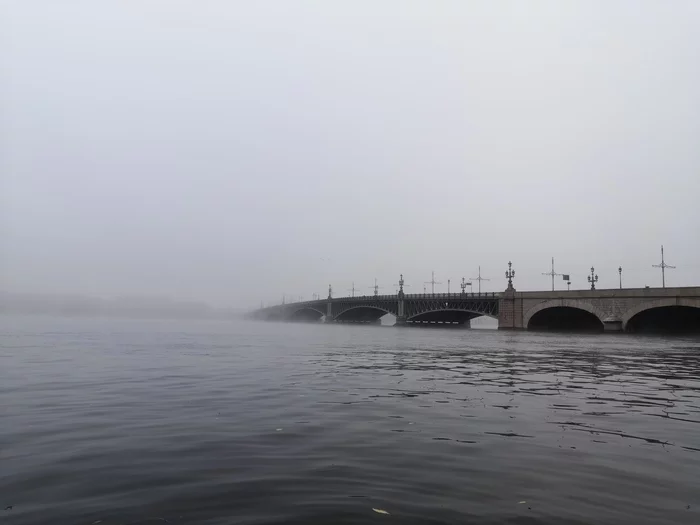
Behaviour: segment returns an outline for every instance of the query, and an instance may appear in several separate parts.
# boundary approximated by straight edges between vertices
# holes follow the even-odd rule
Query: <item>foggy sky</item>
[[[618,286],[617,266],[622,265],[625,286],[660,285],[660,244],[666,245],[667,285],[700,285],[700,1],[620,1],[440,2],[376,1],[38,1],[0,1],[0,290],[14,291],[122,295],[161,295],[236,307],[278,301],[282,295],[326,294],[329,282],[340,296],[354,283],[368,293],[375,277],[388,293],[403,272],[412,292],[421,292],[433,269],[441,291],[482,270],[484,291],[503,291],[508,260],[514,263],[517,290],[549,289],[550,257],[556,257],[557,271],[572,274],[572,288],[585,288],[587,271],[595,265],[601,288]]]

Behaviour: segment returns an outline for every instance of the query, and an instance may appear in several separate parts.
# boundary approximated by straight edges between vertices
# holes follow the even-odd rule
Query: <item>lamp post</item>
[[[567,291],[571,291],[570,290],[571,281],[567,281]]]
[[[479,296],[481,292],[481,282],[484,281],[489,281],[490,279],[485,278],[481,277],[480,270],[480,265],[478,268],[478,277],[476,278],[472,278],[472,280],[477,280],[479,284],[478,290]]]
[[[595,272],[594,267],[591,267],[591,275],[587,278],[589,283],[591,284],[591,290],[595,290],[595,284],[598,280],[598,275],[595,274]]]
[[[513,287],[512,281],[515,274],[515,272],[512,268],[512,262],[509,261],[508,266],[508,271],[505,272],[505,275],[508,280],[508,288],[506,289],[510,290],[514,288]]]
[[[397,290],[397,294],[400,298],[404,296],[404,287],[410,287],[410,285],[406,284],[405,283],[403,276],[403,274],[400,274],[400,278],[397,284],[394,285],[398,287]]]
[[[551,271],[546,273],[541,274],[547,276],[551,276],[552,280],[552,291],[556,290],[555,289],[555,276],[557,276],[562,275],[557,273],[556,273],[554,269],[554,258],[552,257],[551,267]]]
[[[434,288],[435,284],[442,284],[442,282],[439,282],[435,281],[434,276],[434,270],[431,274],[431,281],[425,282],[423,283],[425,284],[423,285],[431,284],[431,294],[435,295],[434,294]],[[424,286],[424,290],[425,290],[425,286]]]
[[[465,295],[465,290],[467,286],[472,286],[472,283],[470,282],[466,282],[464,276],[460,285],[462,291],[462,295]]]
[[[621,290],[622,288],[622,268],[621,265],[618,269],[619,277],[619,286]]]
[[[661,249],[661,264],[659,265],[652,265],[652,266],[657,268],[661,268],[662,272],[662,287],[665,288],[665,269],[668,268],[675,269],[675,266],[672,266],[665,263],[664,256],[664,249],[662,244]]]

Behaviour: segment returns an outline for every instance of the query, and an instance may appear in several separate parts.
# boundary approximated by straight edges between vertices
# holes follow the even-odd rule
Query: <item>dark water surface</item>
[[[700,339],[595,335],[585,336],[498,332],[483,330],[432,330],[287,324],[19,318],[0,318],[0,508],[1,524],[180,524],[495,523],[700,524]]]

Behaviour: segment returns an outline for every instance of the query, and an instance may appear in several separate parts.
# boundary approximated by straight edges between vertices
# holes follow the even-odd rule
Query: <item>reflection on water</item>
[[[5,318],[0,323],[0,402],[4,412],[0,429],[0,507],[13,506],[0,515],[9,523],[224,523],[362,523],[366,522],[451,523],[700,523],[700,339],[595,335],[579,336],[470,330],[406,330],[378,327],[240,323],[180,323]]]

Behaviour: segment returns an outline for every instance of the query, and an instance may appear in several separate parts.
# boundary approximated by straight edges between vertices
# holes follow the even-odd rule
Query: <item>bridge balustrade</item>
[[[467,298],[490,298],[494,299],[500,297],[501,293],[491,292],[469,292],[461,293],[434,293],[412,294],[404,294],[404,299],[455,299],[455,300]],[[396,294],[394,295],[366,295],[351,297],[336,297],[331,299],[331,301],[364,300],[396,300],[399,296]],[[327,298],[301,301],[284,303],[287,305],[301,305],[323,303],[328,302]]]

